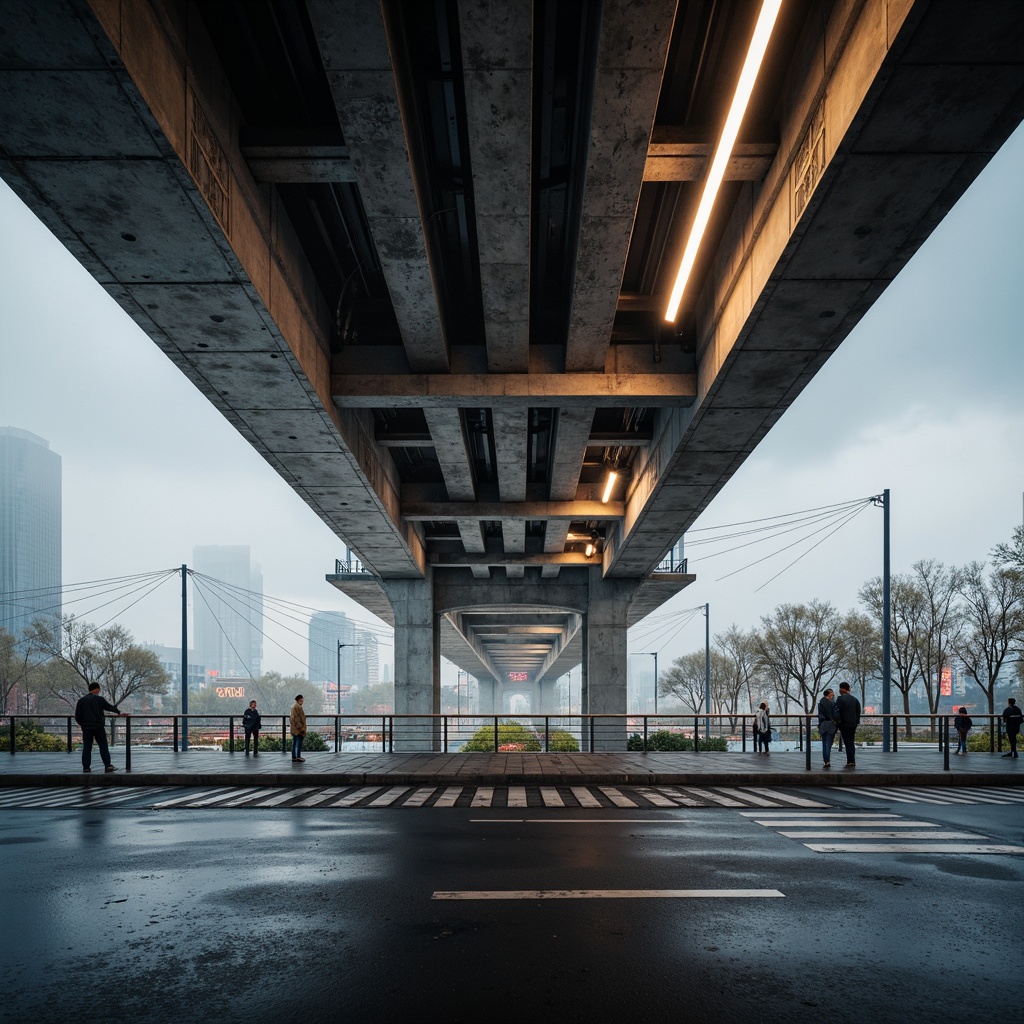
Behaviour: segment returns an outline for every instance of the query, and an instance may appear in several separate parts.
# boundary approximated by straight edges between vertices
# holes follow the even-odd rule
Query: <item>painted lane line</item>
[[[197,795],[194,791],[186,795],[163,801],[154,804],[154,808],[166,808],[175,806],[186,803],[194,803],[197,799]],[[220,798],[229,798],[233,795],[237,794],[239,790],[232,788],[224,788],[213,791],[209,798],[212,801],[219,793]]]
[[[477,808],[483,807],[486,808],[491,806],[493,802],[494,787],[488,786],[478,788],[472,799],[470,807]]]
[[[675,809],[679,805],[669,798],[653,789],[645,787],[637,787],[635,791],[646,800],[658,807],[663,807]]]
[[[401,806],[415,808],[422,807],[425,803],[436,790],[436,787],[421,787],[414,792]]]
[[[339,799],[328,804],[329,807],[350,807],[373,794],[378,793],[381,787],[372,786],[361,788],[344,796]]]
[[[818,822],[812,822],[790,819],[792,820],[779,820],[757,821],[757,823],[774,828],[786,827],[791,828],[812,827],[816,825],[821,827],[870,828],[900,829],[909,828],[940,828],[945,827],[937,823],[917,821],[875,819],[850,821],[846,822],[834,820]]]
[[[675,818],[643,819],[613,817],[615,818],[596,818],[592,819],[574,818],[504,818],[470,819],[470,823],[503,823],[569,824],[592,823],[621,825],[626,824],[648,824],[673,825],[683,822],[691,822],[693,819]]]
[[[510,808],[523,808],[528,807],[525,787],[521,786],[509,786],[507,805]]]
[[[784,898],[784,894],[777,889],[695,890],[645,890],[582,889],[578,890],[490,890],[468,891],[435,891],[432,895],[432,900],[525,900],[582,899],[717,898]]]
[[[923,840],[927,839],[944,840],[977,840],[977,834],[951,831],[944,832],[912,831],[908,832],[886,831],[878,831],[859,833],[826,830],[822,831],[811,830],[807,831],[783,831],[779,833],[781,836],[794,839],[840,839],[873,840],[890,839]]]
[[[586,787],[571,787],[571,791],[573,795],[577,800],[581,807],[590,808],[599,808],[603,805],[599,801]]]
[[[540,786],[540,794],[545,807],[564,807],[565,803],[555,787]]]
[[[813,852],[832,853],[872,853],[959,854],[980,854],[1019,855],[1024,854],[1024,847],[1004,845],[992,845],[951,843],[943,845],[923,843],[873,843],[855,844],[829,843],[821,844],[809,843],[804,845]]]
[[[636,809],[639,805],[634,801],[630,799],[623,794],[615,787],[601,786],[600,790],[616,807]]]
[[[441,807],[445,808],[454,807],[463,790],[463,786],[448,786],[445,790],[433,805],[435,807]]]
[[[793,819],[815,821],[827,819],[848,819],[869,818],[873,820],[881,818],[898,818],[897,814],[887,813],[842,811],[832,812],[819,812],[775,811],[745,810],[738,813],[744,816],[762,819],[784,819],[788,820]]]
[[[389,806],[395,802],[399,797],[408,791],[409,787],[405,786],[397,786],[389,789],[383,794],[379,796],[369,803],[368,807],[382,807]]]
[[[299,807],[310,807],[315,806],[340,794],[344,791],[343,787],[325,789],[293,805]]]
[[[671,798],[679,805],[690,807],[704,807],[704,802],[671,787],[659,787],[660,792]]]
[[[721,795],[710,790],[696,788],[694,787],[687,787],[688,792],[703,798],[707,802],[720,806],[740,808],[746,806],[742,802],[726,795]]]
[[[783,804],[791,804],[799,807],[816,808],[827,808],[834,805],[827,804],[804,797],[800,797],[767,788],[755,788],[751,787],[750,791],[761,795],[768,796]]]

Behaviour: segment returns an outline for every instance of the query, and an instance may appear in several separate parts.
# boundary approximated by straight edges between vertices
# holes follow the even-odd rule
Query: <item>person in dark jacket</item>
[[[854,768],[856,755],[855,746],[855,734],[861,715],[861,705],[859,700],[850,693],[850,683],[844,682],[839,685],[840,694],[835,703],[836,710],[838,717],[838,729],[842,737],[847,757],[846,768]]]
[[[1002,756],[1017,758],[1018,754],[1017,747],[1018,737],[1024,717],[1024,713],[1016,704],[1015,698],[1009,697],[1007,706],[1002,713],[1002,716],[1010,746],[1010,751]]]
[[[762,749],[765,756],[770,755],[771,728],[770,717],[768,706],[764,701],[759,706],[758,710],[755,715],[755,723],[754,727]],[[755,741],[755,750],[757,745]]]
[[[112,764],[105,729],[105,712],[109,711],[119,716],[123,715],[119,709],[101,697],[99,693],[100,687],[97,682],[89,683],[88,693],[77,701],[75,712],[75,720],[82,729],[83,737],[82,757],[83,773],[91,772],[91,762],[93,741],[97,744],[106,772],[112,772],[117,770]]]
[[[834,690],[830,688],[824,691],[823,696],[818,705],[818,727],[822,743],[823,768],[830,768],[830,756],[832,747],[836,734]]]
[[[243,715],[243,725],[245,737],[245,756],[249,755],[250,737],[253,741],[253,757],[258,756],[259,735],[261,727],[261,716],[257,708],[257,701],[252,699]]]
[[[968,734],[973,724],[971,718],[967,715],[967,711],[966,707],[961,707],[958,714],[954,719],[953,725],[958,737],[958,745],[955,753],[966,755],[967,751]]]

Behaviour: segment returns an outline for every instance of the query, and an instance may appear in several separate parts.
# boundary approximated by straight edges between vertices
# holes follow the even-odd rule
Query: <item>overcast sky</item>
[[[934,234],[702,516],[698,528],[784,514],[892,490],[892,571],[907,571],[918,558],[934,557],[951,564],[981,559],[1021,521],[1024,484],[1024,197],[1024,130],[1018,130]],[[0,181],[0,426],[17,426],[43,436],[63,459],[63,571],[64,585],[190,564],[195,544],[248,544],[263,570],[265,594],[319,609],[338,609],[366,622],[381,623],[324,582],[343,544],[268,466]],[[748,629],[780,603],[827,599],[842,610],[853,607],[862,582],[881,571],[882,511],[868,509],[777,579],[757,590],[814,540],[722,581],[721,577],[788,542],[761,543],[730,555],[700,559],[701,547],[687,549],[697,582],[660,610],[658,629],[642,624],[632,632],[632,651],[659,650],[662,669],[673,657],[704,646],[702,617],[683,625],[686,609],[709,601],[713,633],[734,622]],[[180,643],[180,585],[173,580],[120,617],[140,642]],[[268,620],[263,666],[284,672],[306,672],[306,642]],[[650,658],[633,658],[633,671],[650,673]],[[389,647],[381,650],[381,663],[392,661]]]

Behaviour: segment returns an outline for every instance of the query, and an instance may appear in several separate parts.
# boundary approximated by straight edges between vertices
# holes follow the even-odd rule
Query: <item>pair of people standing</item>
[[[294,706],[290,710],[290,728],[292,740],[292,762],[304,762],[305,758],[301,756],[303,741],[307,731],[306,718],[303,706],[303,695],[296,695]],[[257,702],[252,700],[243,715],[243,725],[245,733],[245,755],[249,756],[249,743],[253,741],[253,756],[259,756],[259,735],[261,727],[261,716],[257,708]]]
[[[832,688],[825,690],[818,706],[818,726],[822,744],[823,768],[831,768],[830,755],[837,731],[841,737],[847,756],[846,768],[855,768],[855,736],[862,712],[860,701],[850,691],[850,684],[845,682],[840,684],[840,696],[835,698]]]

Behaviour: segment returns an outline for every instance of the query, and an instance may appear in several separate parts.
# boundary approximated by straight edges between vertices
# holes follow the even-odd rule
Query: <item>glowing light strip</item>
[[[729,113],[708,172],[692,229],[687,242],[665,316],[666,322],[674,322],[720,187],[762,62],[783,0],[764,0],[755,28]]]
[[[609,471],[603,495],[601,500],[603,504],[609,501],[615,483],[617,479],[617,471]]]

